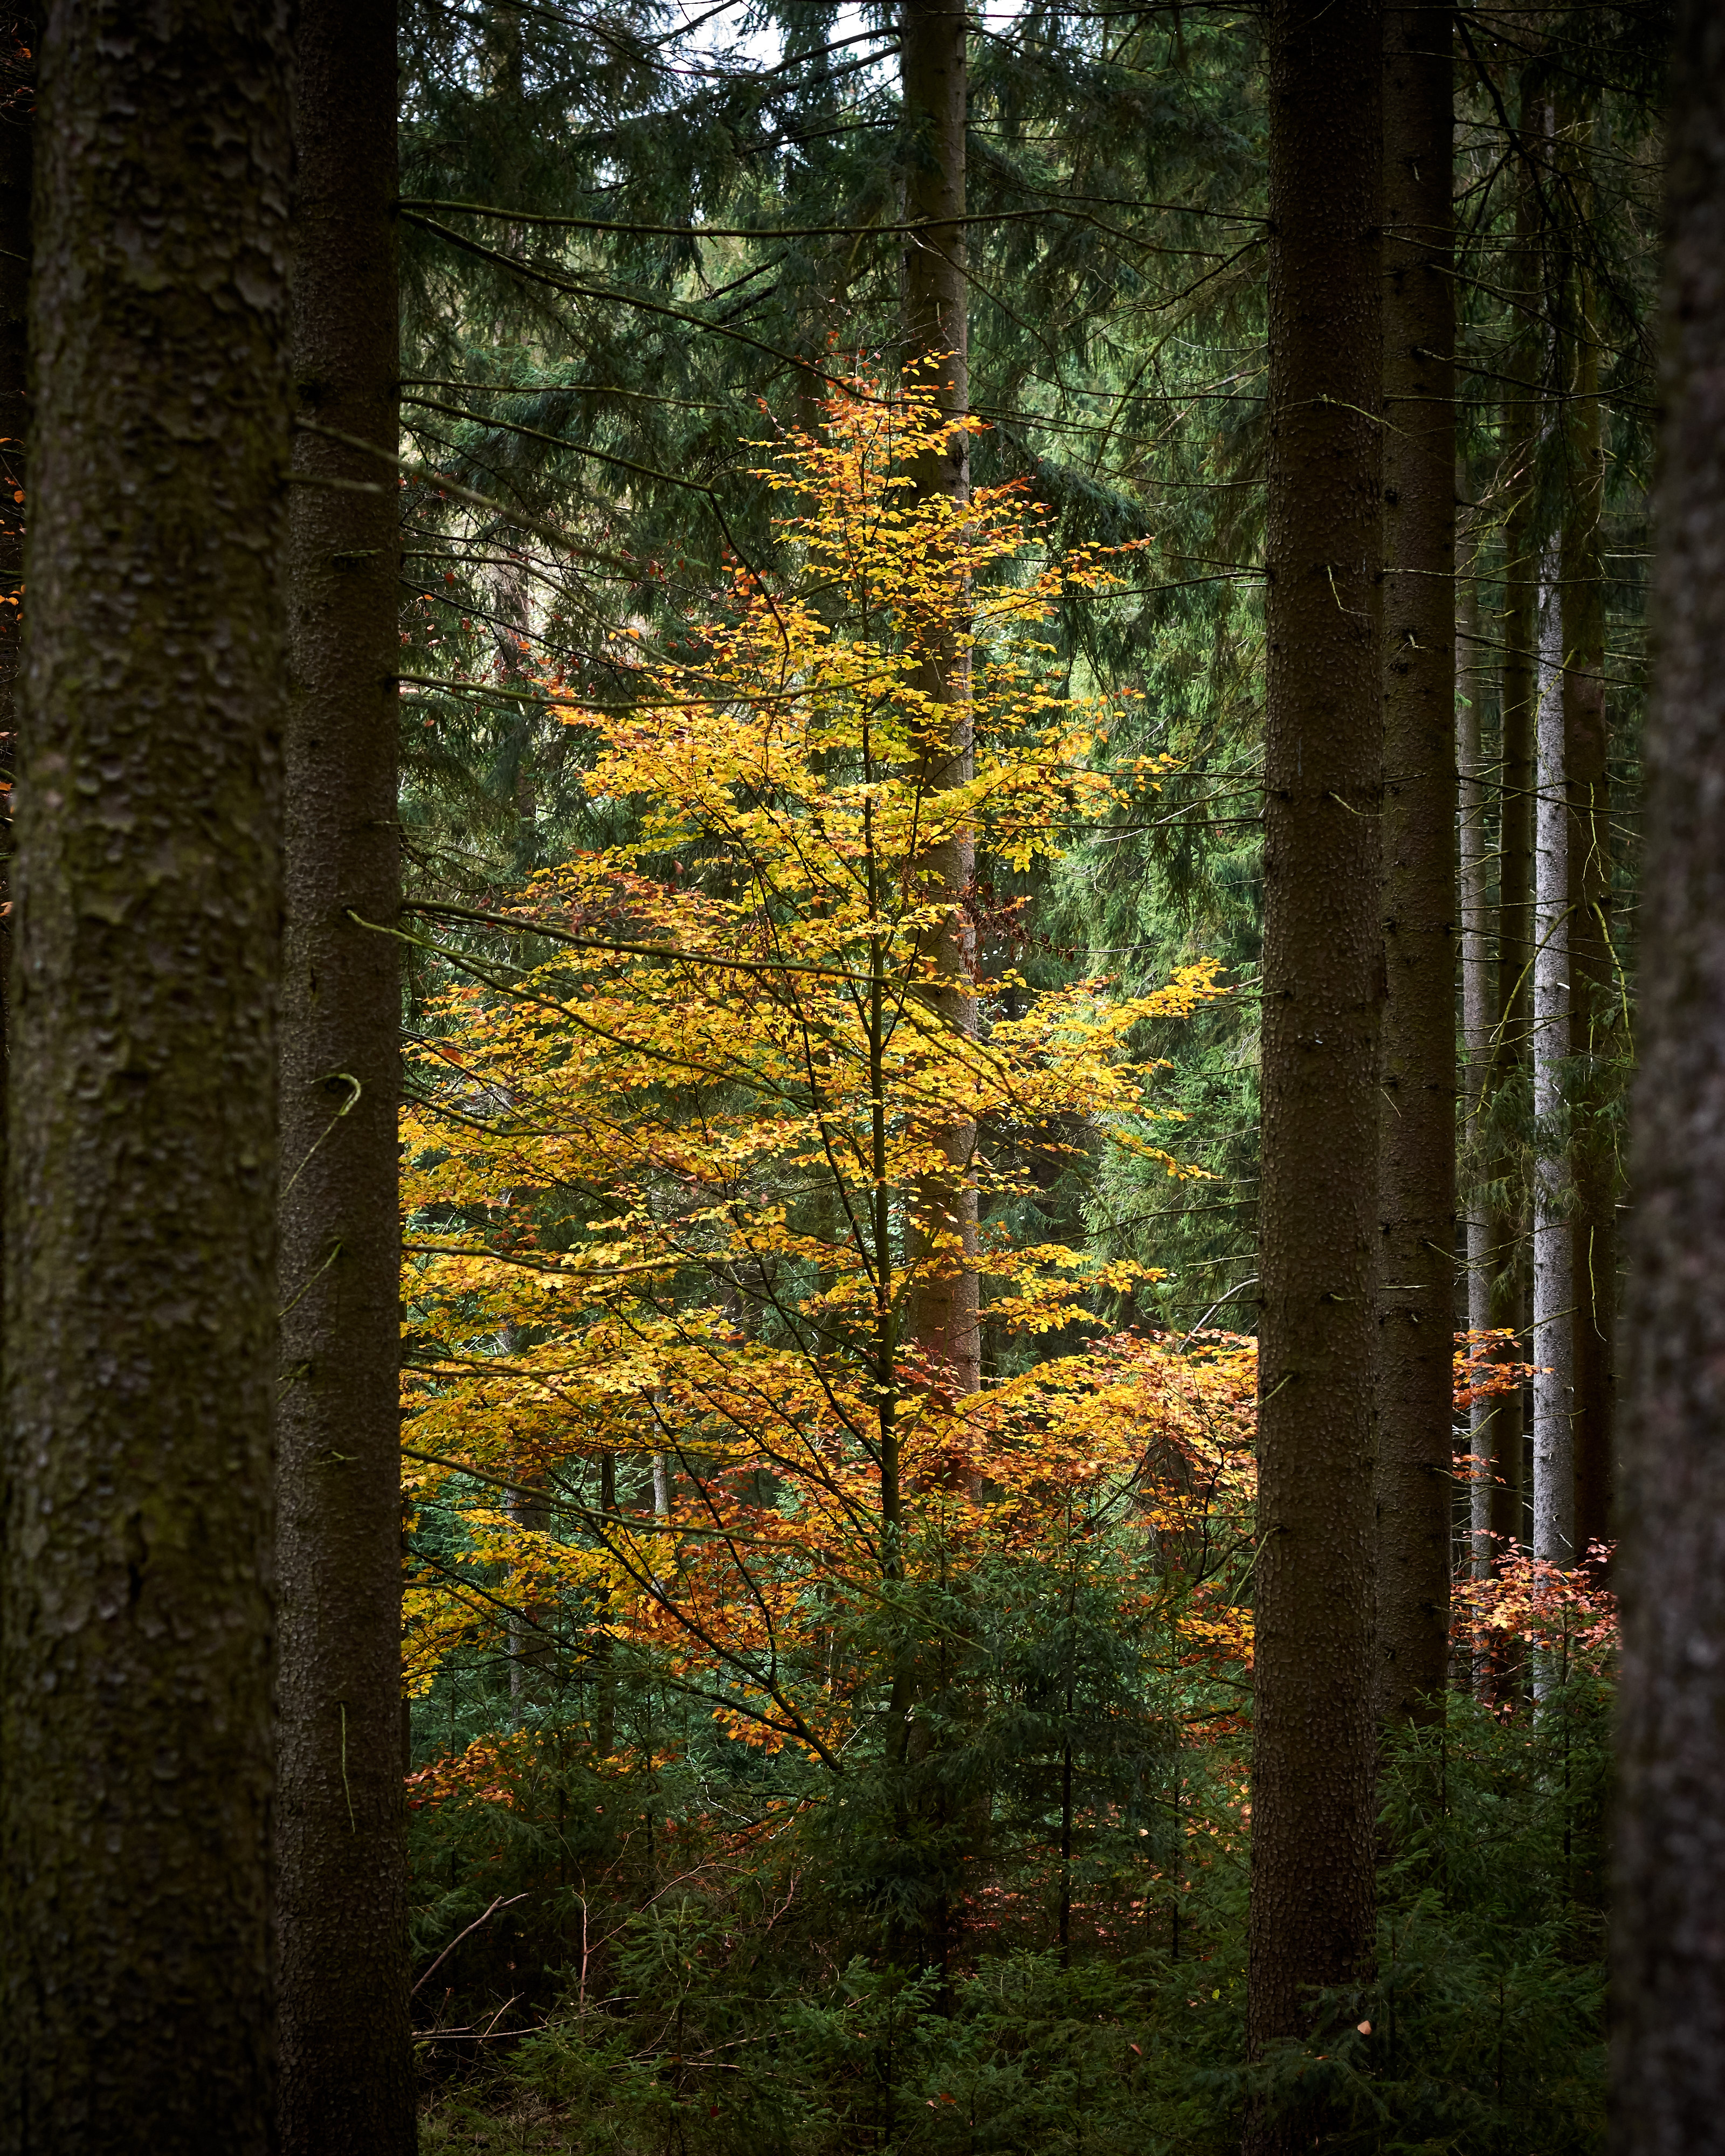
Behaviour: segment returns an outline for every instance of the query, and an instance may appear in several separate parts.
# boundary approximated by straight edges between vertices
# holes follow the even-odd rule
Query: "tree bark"
[[[292,701],[287,736],[287,905],[281,1070],[283,1322],[279,1486],[282,1621],[280,1887],[281,2133],[285,2156],[383,2156],[416,2147],[409,2015],[401,1747],[398,1142],[399,985],[395,942],[361,922],[393,924],[399,899],[395,681],[399,547],[396,485],[398,315],[394,237],[396,63],[393,6],[300,0],[295,129],[297,172],[293,364],[302,427],[295,434],[295,470],[308,482],[293,489],[290,531]]]
[[[1533,1555],[1547,1563],[1568,1567],[1574,1555],[1574,1486],[1572,1425],[1574,1298],[1565,1068],[1569,1050],[1569,805],[1565,749],[1559,593],[1548,580],[1542,608],[1538,682],[1536,901],[1532,1060],[1535,1155],[1533,1184]]]
[[[280,896],[280,556],[289,409],[286,374],[289,54],[286,8],[266,0],[167,0],[150,11],[104,0],[57,0],[43,42],[32,336],[37,388],[28,576],[32,606],[20,784],[7,1333],[30,1346],[8,1369],[0,1614],[0,2148],[40,2156],[135,2148],[172,2156],[273,2148],[269,1884],[273,1794],[270,1430],[275,1386],[275,1003]]]
[[[1576,1073],[1576,1111],[1572,1127],[1574,1537],[1577,1557],[1609,1536],[1615,1453],[1617,1164],[1610,1132],[1603,1114],[1608,1065],[1620,1051],[1612,932],[1608,717],[1604,669],[1605,623],[1601,532],[1604,474],[1598,350],[1587,280],[1579,278],[1568,429],[1568,503],[1563,537],[1563,712],[1568,785],[1572,1061]]]
[[[22,647],[25,476],[24,443],[28,416],[28,285],[31,259],[31,208],[38,23],[27,11],[14,10],[0,18],[0,1176],[3,1176],[10,1041],[12,789],[16,759],[18,682]],[[0,1235],[0,1304],[3,1304],[4,1236]]]
[[[1645,739],[1648,844],[1640,926],[1640,1065],[1634,1097],[1627,1438],[1618,1575],[1625,1609],[1614,1924],[1615,2146],[1621,2156],[1685,2156],[1716,2143],[1725,2102],[1725,1722],[1720,1706],[1725,1646],[1725,16],[1708,0],[1683,0],[1678,9],[1669,142],[1668,247],[1663,289],[1662,470],[1656,506],[1654,687]]]
[[[1382,331],[1382,23],[1375,0],[1275,0],[1269,18],[1270,326],[1267,637],[1259,1521],[1248,2039],[1252,2050],[1309,2027],[1308,1986],[1348,1983],[1369,1969],[1373,1952],[1375,1728],[1372,1692],[1373,1411],[1380,1016],[1384,991],[1378,823],[1383,774],[1380,621]],[[1281,2127],[1260,2118],[1254,2146],[1281,2146]]]
[[[1529,1322],[1526,1215],[1508,1126],[1524,1112],[1532,1024],[1538,573],[1535,465],[1539,426],[1539,331],[1529,321],[1511,362],[1515,383],[1504,400],[1502,482],[1510,498],[1504,536],[1500,721],[1499,876],[1497,1006],[1492,1065],[1492,1088],[1509,1095],[1512,1115],[1498,1114],[1500,1141],[1492,1168],[1497,1194],[1486,1237],[1492,1263],[1491,1325],[1526,1341]],[[1506,1555],[1525,1541],[1526,1390],[1520,1387],[1497,1400],[1491,1415],[1494,1549]],[[1532,182],[1523,172],[1517,191],[1515,245],[1510,270],[1518,297],[1531,317],[1539,305],[1539,264]],[[1524,89],[1519,113],[1524,135],[1537,113],[1535,100]]]
[[[1465,1109],[1469,1122],[1476,1131],[1484,1111],[1491,1057],[1494,1007],[1486,819],[1486,770],[1482,716],[1486,676],[1479,633],[1477,539],[1469,544],[1456,602],[1458,668],[1461,685],[1456,721],[1463,1034],[1466,1060]],[[1469,1414],[1473,1478],[1470,1484],[1470,1572],[1476,1579],[1488,1579],[1491,1571],[1494,1480],[1491,1442],[1492,1399],[1474,1401]],[[1491,1327],[1491,1258],[1489,1216],[1480,1198],[1469,1200],[1466,1225],[1467,1327],[1482,1332]]]
[[[0,18],[0,745],[4,745],[3,776],[11,777],[11,740],[15,726],[15,688],[20,665],[24,516],[24,442],[28,422],[28,301],[31,255],[31,216],[35,60],[39,29],[28,13],[13,9]]]
[[[964,233],[968,80],[966,15],[956,0],[904,0],[901,17],[902,97],[906,140],[906,221],[911,226],[902,259],[906,382],[933,389],[941,410],[959,418],[968,412],[968,300]],[[912,1207],[903,1338],[954,1398],[975,1393],[980,1383],[978,1217],[973,1164],[977,1135],[973,1123],[960,1120],[939,1133],[946,1168],[919,1180]],[[962,911],[973,883],[973,842],[962,831],[927,850],[918,862],[927,896],[961,910],[935,946],[938,974],[953,986],[936,990],[934,1005],[943,1024],[973,1034],[977,1019],[970,984],[974,957]],[[968,662],[953,641],[945,639],[929,656],[918,685],[954,711],[950,726],[930,742],[916,775],[930,797],[969,779],[973,770]],[[911,471],[920,491],[963,504],[969,495],[968,435],[955,430],[942,454],[917,460]]]
[[[1448,1662],[1455,1276],[1456,887],[1454,259],[1451,27],[1446,9],[1403,0],[1384,8],[1384,593],[1383,906],[1387,992],[1383,1016],[1377,1480],[1377,1713],[1391,1722],[1440,1720]]]

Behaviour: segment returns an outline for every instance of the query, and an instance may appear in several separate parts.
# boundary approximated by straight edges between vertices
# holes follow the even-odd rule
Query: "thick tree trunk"
[[[389,464],[335,435],[397,454],[398,327],[394,237],[396,65],[393,6],[302,0],[299,31],[294,371],[302,421],[330,432],[298,432],[290,531],[292,706],[287,738],[287,905],[282,1049],[282,1368],[279,1499],[282,1614],[280,1953],[283,2147],[288,2156],[385,2155],[415,2147],[408,1982],[401,1743],[398,1144],[399,983],[395,942],[357,921],[391,924],[398,903],[396,668],[398,557],[397,487]]]
[[[906,220],[911,224],[902,260],[906,382],[934,388],[941,409],[959,418],[968,411],[968,300],[963,227],[968,84],[966,15],[956,0],[904,0],[901,16],[902,93],[906,141]],[[975,1127],[964,1120],[940,1132],[947,1168],[921,1180],[914,1204],[903,1338],[939,1375],[942,1389],[956,1397],[974,1393],[981,1383],[978,1203],[972,1172]],[[951,726],[928,745],[917,775],[931,797],[970,778],[973,769],[968,666],[957,648],[945,641],[929,657],[920,686],[954,709]],[[961,917],[939,939],[935,957],[941,976],[961,985],[936,992],[935,1004],[942,1023],[969,1034],[975,1030],[971,941]],[[959,906],[968,898],[973,876],[973,845],[963,830],[927,850],[920,864],[929,897]],[[969,498],[968,436],[955,431],[942,454],[918,461],[913,474],[922,491],[963,503]]]
[[[1615,1445],[1617,1166],[1611,1134],[1601,1115],[1606,1065],[1620,1048],[1612,942],[1608,725],[1604,668],[1605,627],[1601,534],[1604,470],[1598,351],[1584,279],[1577,311],[1577,346],[1568,413],[1569,500],[1563,539],[1563,711],[1571,823],[1568,842],[1571,976],[1571,1052],[1577,1074],[1575,1118],[1572,1132],[1575,1544],[1578,1558],[1609,1535]]]
[[[1384,964],[1379,881],[1382,707],[1379,623],[1382,353],[1382,13],[1373,0],[1275,0],[1269,19],[1270,347],[1261,1258],[1260,1411],[1249,2038],[1252,2049],[1310,2025],[1308,1986],[1348,1983],[1369,1969],[1373,1950],[1375,1727],[1372,1691],[1373,1419],[1380,1026]],[[1260,2119],[1256,2145],[1279,2146],[1281,2128]]]
[[[1574,1486],[1572,1425],[1574,1307],[1565,1066],[1569,1051],[1569,807],[1565,747],[1559,594],[1548,581],[1541,609],[1532,1060],[1534,1119],[1532,1356],[1537,1372],[1533,1383],[1533,1555],[1548,1563],[1566,1567],[1574,1561]]]
[[[1455,455],[1451,40],[1448,12],[1416,0],[1384,8],[1384,521],[1383,911],[1387,987],[1383,1023],[1377,1476],[1377,1709],[1381,1719],[1440,1719],[1448,1660],[1455,1279],[1456,865],[1455,573]]]
[[[31,250],[31,198],[38,25],[26,11],[13,11],[0,18],[0,1172],[3,1172],[10,1037],[12,787],[16,762],[17,690],[22,647],[25,477],[24,443],[28,424],[28,305]],[[3,1300],[3,1235],[0,1235],[0,1300]]]
[[[7,1333],[30,1348],[7,1372],[3,1579],[0,1578],[1,2149],[48,2156],[135,2148],[167,2156],[270,2148],[271,1429],[276,1320],[275,1024],[280,895],[280,559],[287,445],[288,35],[276,0],[167,0],[151,11],[103,0],[59,0],[44,40],[32,325],[38,398],[31,450],[30,604],[18,842]]]
[[[1725,15],[1709,0],[1683,0],[1679,8],[1669,146],[1669,247],[1664,285],[1662,475],[1656,505],[1655,686],[1646,737],[1648,848],[1640,927],[1640,1065],[1635,1097],[1631,1175],[1636,1194],[1626,1333],[1630,1360],[1619,1578],[1625,1606],[1615,1919],[1615,2105],[1620,2156],[1685,2156],[1717,2145],[1725,2097],[1725,1722],[1720,1676],[1725,1667]]]
[[[25,490],[23,449],[28,422],[28,301],[31,255],[31,211],[35,61],[39,28],[24,11],[8,11],[0,17],[0,747],[3,747],[3,775],[10,778],[15,688],[20,665],[24,509],[17,497]]]

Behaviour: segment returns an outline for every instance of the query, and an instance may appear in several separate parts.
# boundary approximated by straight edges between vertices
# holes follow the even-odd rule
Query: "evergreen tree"
[[[1377,834],[1383,764],[1378,588],[1382,397],[1382,13],[1372,0],[1277,0],[1270,28],[1270,459],[1266,520],[1267,640],[1259,1487],[1249,2041],[1254,2051],[1307,2032],[1312,1987],[1358,1982],[1373,1959],[1372,1466],[1382,940]],[[1286,2123],[1260,2116],[1251,2145],[1266,2150],[1288,2145]]]
[[[28,567],[32,608],[14,905],[18,914],[8,1183],[3,1573],[0,1581],[0,1838],[5,1847],[0,2147],[38,2156],[136,2145],[175,2155],[272,2146],[270,1439],[275,1328],[275,1001],[277,955],[282,484],[287,462],[288,44],[285,8],[191,0],[143,14],[103,0],[58,0],[44,39],[32,331],[36,388]]]
[[[1385,944],[1378,1316],[1376,1618],[1378,1712],[1394,1719],[1440,1712],[1448,1663],[1455,1166],[1456,792],[1455,767],[1455,380],[1453,80],[1449,13],[1412,0],[1390,1],[1384,15],[1385,322],[1383,913]]]
[[[388,0],[353,8],[305,0],[299,13],[295,128],[296,183],[292,363],[299,408],[289,536],[290,698],[285,741],[285,911],[280,1069],[282,1317],[278,1424],[278,1572],[280,1618],[279,1872],[282,2147],[291,2156],[410,2151],[416,2143],[408,2001],[400,1638],[398,1080],[397,622],[400,547],[397,478],[398,340],[394,236],[396,24]]]
[[[1725,1649],[1725,1572],[1717,1543],[1725,1509],[1720,1237],[1725,1208],[1725,500],[1717,383],[1725,336],[1725,24],[1716,8],[1686,0],[1678,11],[1669,163],[1669,244],[1661,308],[1663,426],[1656,588],[1658,643],[1647,747],[1649,844],[1641,942],[1641,1050],[1634,1109],[1636,1208],[1628,1328],[1632,1369],[1621,1564],[1625,1612],[1615,1935],[1617,2133],[1630,2156],[1678,2156],[1714,2137],[1725,2091],[1725,1829],[1717,1797],[1722,1768],[1717,1670]]]

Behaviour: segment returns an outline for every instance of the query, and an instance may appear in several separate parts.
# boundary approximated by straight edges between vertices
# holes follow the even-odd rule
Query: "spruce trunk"
[[[1501,720],[1497,986],[1491,1076],[1496,1093],[1491,1175],[1496,1197],[1486,1238],[1492,1265],[1491,1324],[1525,1342],[1528,1332],[1527,1224],[1520,1189],[1513,1131],[1525,1111],[1529,1073],[1533,954],[1533,880],[1538,586],[1535,470],[1540,410],[1538,332],[1530,329],[1519,341],[1509,370],[1516,378],[1503,403],[1502,485],[1510,499],[1504,535]],[[1519,1387],[1495,1403],[1490,1421],[1494,1550],[1510,1556],[1526,1540],[1526,1390]],[[1538,306],[1538,263],[1532,183],[1524,172],[1518,186],[1511,274],[1524,311]],[[1524,131],[1534,106],[1524,92],[1521,112]]]
[[[1577,1086],[1570,1155],[1573,1192],[1574,1543],[1578,1558],[1609,1536],[1615,1450],[1617,1171],[1612,1133],[1604,1116],[1606,1075],[1620,1048],[1611,918],[1611,870],[1602,536],[1604,464],[1598,351],[1587,279],[1580,283],[1568,431],[1569,501],[1563,540],[1563,713],[1571,821],[1568,839],[1571,978],[1570,1047]]]
[[[933,389],[942,411],[962,419],[968,411],[968,306],[964,234],[968,82],[966,15],[952,0],[905,0],[901,18],[901,75],[906,158],[903,300],[907,382]],[[978,1202],[973,1169],[977,1131],[964,1119],[939,1133],[946,1167],[920,1180],[914,1202],[903,1339],[921,1355],[942,1390],[957,1398],[973,1394],[981,1383]],[[975,1032],[976,1012],[970,985],[974,955],[963,912],[973,879],[973,845],[962,830],[928,848],[918,862],[928,899],[959,909],[934,950],[941,986],[932,998],[941,1022],[967,1034]],[[927,746],[917,776],[931,798],[973,776],[968,661],[956,644],[945,641],[928,655],[917,685],[953,714]],[[964,503],[969,493],[968,435],[955,430],[942,454],[918,460],[911,473],[921,491]]]
[[[1537,1371],[1533,1382],[1533,1555],[1546,1563],[1567,1568],[1574,1559],[1574,1483],[1572,1436],[1574,1299],[1565,1074],[1569,1050],[1568,863],[1569,825],[1558,592],[1548,578],[1541,611],[1536,843],[1535,956],[1533,971],[1532,1101],[1534,1116],[1532,1355]]]
[[[1451,196],[1453,69],[1447,13],[1414,0],[1384,10],[1385,370],[1383,907],[1387,989],[1383,1022],[1377,1481],[1377,1712],[1391,1722],[1440,1718],[1448,1661],[1455,1277],[1456,870],[1455,568],[1454,233]]]
[[[1685,0],[1678,10],[1663,312],[1661,476],[1656,504],[1656,659],[1646,743],[1648,844],[1640,928],[1640,1065],[1633,1106],[1631,1269],[1626,1328],[1630,1363],[1620,1581],[1625,1609],[1614,1937],[1615,2146],[1620,2156],[1683,2156],[1717,2145],[1725,2101],[1725,1723],[1719,1709],[1725,1661],[1725,416],[1721,405],[1721,354],[1725,352],[1725,15],[1709,0]]]
[[[1477,541],[1469,546],[1456,609],[1460,680],[1456,735],[1462,991],[1462,1030],[1466,1063],[1465,1108],[1471,1142],[1475,1145],[1485,1106],[1491,1050],[1493,998],[1490,953],[1491,927],[1486,819],[1486,768],[1482,720],[1486,675],[1479,628]],[[1475,1579],[1488,1579],[1491,1571],[1493,1481],[1491,1425],[1494,1399],[1476,1399],[1470,1409],[1470,1572]],[[1466,1322],[1471,1331],[1486,1331],[1492,1323],[1489,1217],[1476,1195],[1468,1204],[1466,1226]]]
[[[0,20],[6,49],[0,60],[9,95],[0,123],[0,1170],[3,1170],[10,1029],[12,788],[16,760],[18,685],[21,659],[23,583],[25,463],[23,452],[28,417],[28,307],[31,249],[31,198],[34,128],[32,105],[39,28],[28,13],[14,10]],[[3,1235],[0,1235],[0,1300],[3,1300]]]
[[[1310,2027],[1309,1986],[1350,1984],[1373,1963],[1375,1729],[1372,1686],[1373,1435],[1379,1060],[1384,957],[1380,906],[1382,690],[1378,592],[1382,428],[1382,23],[1374,0],[1276,0],[1270,15],[1269,430],[1260,1389],[1249,2034],[1252,2051]],[[1282,2128],[1266,2118],[1253,2128],[1256,2148],[1281,2147]]]
[[[149,11],[107,0],[59,0],[43,43],[37,177],[28,645],[15,891],[18,933],[7,1222],[8,1357],[0,1609],[1,2149],[50,2156],[134,2148],[172,2156],[272,2148],[270,1437],[275,1386],[275,1006],[280,899],[281,561],[289,408],[286,370],[290,55],[285,8],[239,0],[169,0]]]
[[[400,1651],[398,1086],[399,980],[393,926],[398,905],[396,691],[398,581],[398,306],[394,241],[396,56],[393,6],[302,0],[298,47],[295,271],[292,356],[300,415],[290,526],[291,702],[287,736],[287,901],[282,1034],[282,1388],[280,1409],[281,2126],[285,2156],[387,2156],[416,2146],[408,1993]]]

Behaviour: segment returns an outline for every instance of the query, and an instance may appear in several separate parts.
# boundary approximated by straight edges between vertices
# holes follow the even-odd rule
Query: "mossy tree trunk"
[[[1445,8],[1403,0],[1384,10],[1384,636],[1383,906],[1387,991],[1384,1017],[1377,1479],[1377,1707],[1381,1719],[1440,1719],[1448,1663],[1455,1184],[1456,767],[1455,763],[1454,250],[1451,35]]]
[[[1373,1960],[1375,1728],[1372,1686],[1373,1398],[1380,1031],[1384,959],[1380,909],[1382,311],[1382,18],[1374,0],[1275,0],[1269,18],[1270,328],[1267,636],[1259,1515],[1248,2038],[1253,2051],[1310,2026],[1309,1987],[1351,1983]],[[1282,2129],[1259,2120],[1253,2146],[1283,2146]]]
[[[1663,288],[1662,474],[1656,504],[1654,691],[1647,729],[1647,854],[1640,916],[1640,1063],[1633,1111],[1630,1288],[1625,1328],[1630,1367],[1620,1579],[1625,1609],[1614,1943],[1615,2145],[1621,2156],[1682,2156],[1717,2145],[1725,2098],[1725,1722],[1720,1708],[1725,1659],[1725,16],[1711,0],[1682,0],[1678,13],[1669,153],[1669,249]]]
[[[279,1492],[282,1616],[280,1891],[282,2140],[286,2156],[404,2156],[416,2146],[407,1964],[400,1648],[398,1086],[399,977],[392,927],[398,906],[397,635],[400,519],[391,459],[398,453],[395,10],[389,0],[301,0],[297,52],[295,269],[292,357],[300,424],[295,471],[315,483],[295,487],[290,530],[291,706],[287,734],[286,911],[281,1072],[283,1317]]]
[[[0,1834],[5,1853],[0,1981],[0,2148],[39,2156],[134,2148],[176,2156],[272,2147],[270,1878],[273,1793],[270,1430],[275,1387],[275,1005],[280,901],[280,542],[285,501],[289,44],[286,9],[272,0],[168,0],[150,11],[104,0],[59,0],[43,41],[36,207],[28,640],[15,893],[18,919],[8,1188],[3,1572],[0,1578]]]

